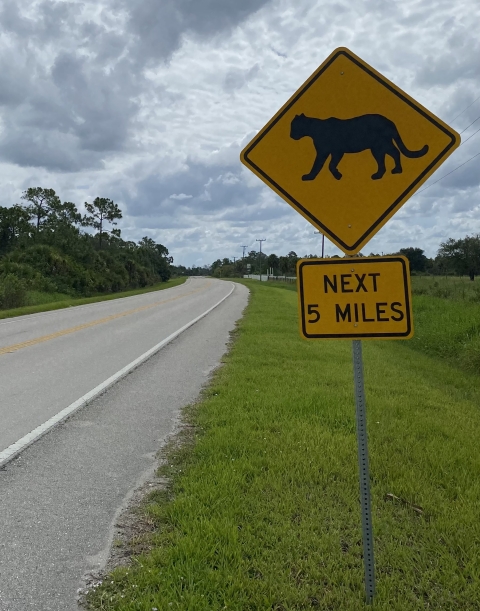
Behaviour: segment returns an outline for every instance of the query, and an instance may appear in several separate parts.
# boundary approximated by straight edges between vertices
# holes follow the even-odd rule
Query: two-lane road
[[[138,485],[150,478],[156,463],[155,454],[177,425],[181,408],[195,400],[227,347],[230,333],[247,303],[248,290],[243,286],[215,279],[192,279],[184,285],[160,292],[0,322],[0,437],[4,448],[56,414],[218,303],[220,304],[126,376],[0,468],[0,611],[73,611],[77,609],[76,594],[84,574],[98,570],[106,561],[114,532],[116,516]]]
[[[207,310],[231,291],[231,284],[210,279],[192,278],[182,285],[167,290],[55,311],[9,319],[0,321],[0,453],[130,363],[158,343]]]

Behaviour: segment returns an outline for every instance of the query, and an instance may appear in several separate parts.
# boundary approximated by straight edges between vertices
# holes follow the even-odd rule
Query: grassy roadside
[[[415,335],[407,344],[408,348],[436,357],[444,359],[457,368],[467,372],[480,374],[480,302],[478,298],[480,289],[467,279],[453,277],[441,278],[437,277],[413,276],[412,283],[414,322]],[[296,284],[269,281],[268,286],[296,292]]]
[[[166,491],[154,493],[143,506],[143,517],[155,530],[135,543],[148,552],[133,558],[131,567],[118,569],[88,596],[90,608],[121,611],[208,610],[357,610],[367,608],[363,601],[363,577],[350,342],[303,342],[298,336],[295,292],[247,281],[253,295],[245,317],[240,323],[232,349],[198,406],[188,409],[184,446],[171,446],[161,471],[171,481]],[[378,593],[372,608],[380,610],[460,609],[468,611],[480,610],[480,490],[478,440],[480,421],[478,377],[452,369],[448,364],[411,350],[404,342],[364,342],[364,352],[368,413]]]
[[[413,307],[415,335],[409,342],[409,348],[445,359],[458,368],[475,373],[480,373],[480,304],[425,295],[413,295]]]
[[[440,298],[474,302],[480,305],[480,284],[477,280],[472,282],[468,277],[442,276],[411,276],[412,293],[418,295],[428,295]]]
[[[184,283],[187,277],[180,277],[148,287],[122,292],[85,298],[74,298],[68,295],[59,293],[44,293],[37,291],[30,291],[29,294],[31,305],[7,310],[0,310],[0,319],[31,314],[65,308],[73,306],[99,302],[142,294],[174,287]]]

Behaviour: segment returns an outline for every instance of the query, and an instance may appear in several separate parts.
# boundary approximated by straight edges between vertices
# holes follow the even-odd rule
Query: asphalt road
[[[101,568],[108,555],[115,517],[132,492],[154,468],[154,456],[168,435],[174,431],[181,408],[195,399],[225,351],[229,335],[247,303],[248,290],[238,284],[230,297],[135,370],[24,451],[0,470],[0,611],[77,611],[76,594],[85,573]],[[166,291],[37,315],[0,323],[0,448],[5,448],[215,304],[231,290],[233,284],[211,279],[192,279],[186,284]]]
[[[0,321],[0,452],[65,408],[166,337],[217,302],[232,289],[230,284],[212,279],[189,279],[185,284],[163,291],[10,319]]]

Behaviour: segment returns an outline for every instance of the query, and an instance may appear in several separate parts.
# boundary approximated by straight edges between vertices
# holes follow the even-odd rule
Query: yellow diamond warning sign
[[[408,260],[402,256],[389,256],[385,257],[332,259],[303,259],[297,263],[297,276],[300,318],[300,333],[306,339],[407,339],[413,337],[413,321],[411,303],[410,277]]]
[[[241,152],[241,160],[245,165],[347,254],[358,253],[362,247],[415,192],[460,144],[460,135],[348,49],[336,49]]]

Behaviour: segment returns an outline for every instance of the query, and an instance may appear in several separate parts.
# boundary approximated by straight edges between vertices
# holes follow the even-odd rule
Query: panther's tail
[[[420,150],[416,151],[411,151],[407,149],[400,136],[397,131],[397,133],[393,138],[393,139],[397,145],[402,154],[408,158],[418,158],[423,156],[427,153],[429,149],[428,145],[424,145]]]

